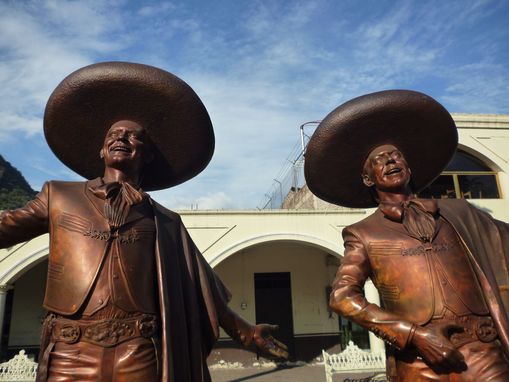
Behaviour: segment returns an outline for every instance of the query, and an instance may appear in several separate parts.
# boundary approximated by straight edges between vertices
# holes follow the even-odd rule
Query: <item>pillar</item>
[[[12,289],[12,286],[7,284],[2,284],[4,285],[0,285],[0,355],[2,349],[1,349],[3,334],[3,329],[5,310],[6,302],[7,298],[7,294],[10,289]]]

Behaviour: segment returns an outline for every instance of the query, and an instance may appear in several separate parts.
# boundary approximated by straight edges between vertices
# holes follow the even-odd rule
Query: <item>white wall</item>
[[[255,306],[254,273],[273,272],[290,272],[292,295],[293,323],[295,335],[339,332],[339,325],[336,314],[329,318],[329,314],[325,289],[331,283],[336,269],[336,265],[327,265],[327,253],[315,247],[293,242],[268,242],[265,244],[257,245],[243,250],[233,255],[216,266],[215,270],[230,290],[234,292],[230,307],[250,322],[255,322]],[[241,310],[241,301],[248,305],[246,310]]]
[[[14,286],[14,298],[13,302],[9,338],[9,346],[38,346],[40,341],[40,335],[42,320],[45,316],[45,312],[42,306],[44,295],[44,287],[46,279],[47,267],[47,261],[42,262],[27,272],[17,280]]]

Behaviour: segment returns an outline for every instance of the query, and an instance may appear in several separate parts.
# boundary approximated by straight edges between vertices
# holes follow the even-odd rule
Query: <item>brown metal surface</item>
[[[372,151],[365,163],[363,179],[366,186],[373,187],[379,202],[379,209],[369,217],[344,229],[345,254],[334,281],[330,301],[331,307],[338,313],[372,331],[395,349],[388,362],[388,372],[395,381],[505,381],[509,377],[507,331],[509,327],[504,300],[497,285],[506,284],[508,273],[492,267],[500,259],[495,259],[494,253],[503,253],[509,227],[461,201],[414,199],[410,183],[412,172],[400,150],[392,145],[382,145]],[[369,303],[364,296],[363,285],[368,278],[372,279],[380,293],[384,308]],[[495,341],[498,335],[502,343]]]
[[[201,382],[210,380],[206,358],[219,335],[219,324],[234,338],[246,346],[253,342],[260,348],[277,356],[286,357],[286,346],[270,336],[275,326],[265,324],[251,325],[227,307],[230,294],[193,243],[179,216],[154,202],[138,186],[143,183],[145,164],[153,160],[153,147],[139,122],[122,120],[113,124],[103,141],[94,151],[104,162],[104,176],[87,182],[47,182],[34,200],[18,210],[4,211],[0,217],[0,247],[6,247],[46,232],[50,233],[49,265],[44,307],[53,313],[45,322],[37,381],[62,381],[79,380],[122,381],[147,380],[178,381]],[[145,320],[146,314],[156,316],[151,327]],[[55,313],[59,316],[55,321],[52,317]]]
[[[376,203],[364,186],[360,177],[364,161],[372,149],[383,144],[395,145],[404,152],[411,167],[415,172],[413,180],[415,191],[420,190],[437,177],[453,156],[457,145],[457,133],[453,119],[444,107],[434,99],[422,93],[408,90],[388,90],[358,97],[341,105],[324,118],[316,130],[309,142],[305,156],[305,177],[309,189],[320,198],[329,202],[345,206],[358,208],[375,207]]]
[[[146,191],[170,187],[186,181],[199,173],[207,166],[214,152],[214,134],[211,122],[206,109],[198,96],[188,84],[171,73],[151,66],[126,62],[102,62],[82,68],[70,74],[59,84],[50,97],[46,106],[44,118],[44,131],[48,144],[58,158],[71,169],[89,180],[103,175],[104,164],[97,154],[107,130],[116,122],[122,120],[132,120],[144,126],[153,145],[154,162],[145,168],[142,186]]]

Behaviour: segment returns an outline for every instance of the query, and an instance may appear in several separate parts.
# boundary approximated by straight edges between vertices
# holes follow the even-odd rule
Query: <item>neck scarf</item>
[[[110,227],[117,228],[124,224],[129,212],[130,207],[135,204],[140,203],[143,199],[144,193],[141,189],[138,190],[127,182],[112,182],[108,183],[104,183],[96,187],[89,187],[89,190],[96,196],[106,201],[104,208],[104,213],[108,220]]]
[[[407,231],[409,235],[417,239],[423,243],[430,243],[434,236],[436,228],[435,216],[438,210],[436,200],[430,199],[413,199],[399,203],[381,202],[379,206],[380,210],[390,219],[397,222],[401,222]]]

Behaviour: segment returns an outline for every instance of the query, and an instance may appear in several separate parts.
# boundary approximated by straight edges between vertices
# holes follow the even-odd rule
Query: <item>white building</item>
[[[329,311],[327,303],[329,287],[343,253],[341,229],[367,216],[372,211],[337,208],[317,199],[304,188],[289,195],[284,204],[292,209],[261,211],[253,210],[231,211],[180,211],[183,220],[201,251],[232,292],[231,307],[250,321],[280,323],[281,329],[280,338],[289,345],[292,353],[297,359],[309,360],[317,356],[322,348],[338,351],[350,338],[363,348],[379,348],[384,345],[377,339]],[[459,151],[449,167],[424,194],[435,197],[463,197],[492,214],[495,218],[509,222],[509,115],[452,114],[459,129]],[[21,348],[37,353],[41,323],[45,313],[42,308],[48,251],[48,237],[46,235],[0,252],[0,320],[3,324],[2,341],[2,358],[7,358]],[[254,359],[255,354],[240,350],[223,334],[210,360]],[[372,284],[368,282],[365,289],[368,298],[377,301],[378,296]]]

